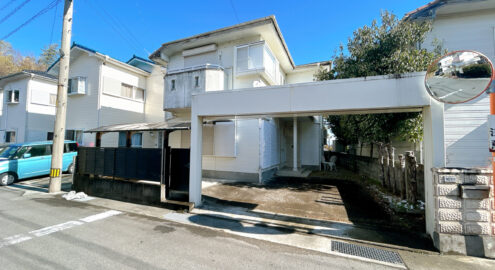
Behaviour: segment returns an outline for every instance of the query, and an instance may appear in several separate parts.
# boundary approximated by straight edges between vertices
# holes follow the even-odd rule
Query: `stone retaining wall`
[[[434,244],[441,252],[462,254],[475,256],[495,258],[495,212],[493,192],[492,171],[485,169],[480,169],[472,168],[468,169],[458,168],[433,168],[434,183],[435,215],[435,221]]]

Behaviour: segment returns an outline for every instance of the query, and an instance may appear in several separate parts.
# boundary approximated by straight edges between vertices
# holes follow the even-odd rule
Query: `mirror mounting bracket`
[[[491,93],[495,93],[495,79],[493,80],[492,81],[489,87],[487,88],[486,93],[489,94]]]

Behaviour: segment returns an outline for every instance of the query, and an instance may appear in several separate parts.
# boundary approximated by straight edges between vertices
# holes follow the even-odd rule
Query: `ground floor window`
[[[142,147],[142,133],[133,133],[131,137],[131,147],[140,148]],[[127,145],[126,140],[127,142],[127,132],[119,132],[118,148],[119,147],[126,147]]]
[[[53,132],[47,132],[47,140],[49,141],[53,140],[54,134]]]
[[[8,143],[12,143],[16,142],[16,132],[14,131],[7,131],[5,137],[5,142]]]

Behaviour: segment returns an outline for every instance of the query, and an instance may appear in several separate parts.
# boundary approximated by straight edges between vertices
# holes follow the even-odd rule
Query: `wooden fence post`
[[[407,190],[406,195],[408,201],[412,202],[416,202],[417,198],[417,181],[416,177],[417,173],[417,163],[416,158],[413,151],[407,151],[406,154],[406,176]]]
[[[405,169],[405,159],[404,155],[400,154],[398,157],[400,163],[399,174],[400,192],[401,199],[406,199],[406,188]]]

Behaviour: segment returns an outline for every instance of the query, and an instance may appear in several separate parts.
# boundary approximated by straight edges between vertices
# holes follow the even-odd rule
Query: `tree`
[[[58,44],[52,44],[45,46],[42,50],[42,52],[38,61],[38,63],[46,68],[47,68],[56,61],[59,57]]]
[[[23,55],[18,51],[13,48],[11,44],[5,41],[0,41],[0,76],[4,76],[13,73],[19,72],[23,70],[45,70],[52,62],[58,58],[58,53],[56,52],[57,44],[53,44],[44,48],[41,55],[38,60],[35,56],[29,55]]]
[[[386,11],[381,13],[381,25],[375,19],[370,26],[365,26],[355,31],[346,46],[348,54],[344,51],[344,46],[340,45],[337,55],[333,59],[333,67],[331,71],[321,70],[314,75],[317,80],[328,80],[383,75],[393,75],[399,78],[402,73],[426,70],[430,63],[442,54],[441,46],[435,41],[434,51],[428,51],[418,46],[424,42],[426,35],[431,30],[431,25],[428,21],[419,23],[400,20],[394,15]],[[329,122],[332,130],[339,140],[346,144],[354,144],[358,142],[377,142],[390,143],[392,138],[410,133],[419,134],[422,140],[422,122],[420,113],[388,113],[384,114],[329,116]]]

